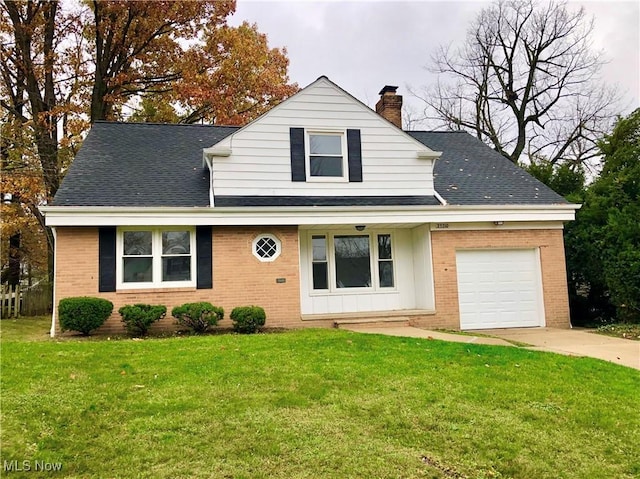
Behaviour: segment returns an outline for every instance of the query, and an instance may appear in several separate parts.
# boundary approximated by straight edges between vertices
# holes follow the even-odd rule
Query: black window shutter
[[[99,292],[111,292],[116,291],[116,227],[99,227]]]
[[[347,132],[348,167],[349,178],[349,182],[362,182],[362,163],[360,130],[356,129],[348,129]]]
[[[290,128],[290,142],[291,166],[292,182],[306,182],[305,156],[304,135],[304,128]]]
[[[197,289],[212,289],[212,230],[211,226],[196,226],[196,249]]]

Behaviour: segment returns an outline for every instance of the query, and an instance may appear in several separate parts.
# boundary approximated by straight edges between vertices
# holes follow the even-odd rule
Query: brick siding
[[[413,322],[419,326],[460,329],[457,280],[456,249],[527,248],[539,248],[546,323],[548,327],[568,328],[570,325],[563,237],[562,230],[557,229],[547,230],[507,230],[467,231],[433,231],[431,235],[435,292],[436,314]]]
[[[297,227],[213,227],[213,289],[183,288],[179,289],[139,290],[98,293],[98,229],[93,227],[57,228],[56,300],[74,296],[99,296],[114,302],[114,312],[99,332],[106,333],[120,333],[124,331],[117,309],[123,305],[137,303],[164,304],[168,310],[168,316],[152,327],[156,330],[175,328],[175,322],[169,313],[173,307],[187,302],[208,301],[225,309],[225,317],[220,327],[232,327],[229,315],[234,306],[257,305],[266,309],[268,327],[325,327],[333,325],[333,321],[302,321],[300,317],[299,244]],[[456,248],[540,248],[546,327],[569,327],[569,312],[562,230],[542,230],[432,231],[432,247],[436,308],[436,313],[411,317],[411,323],[421,327],[459,329],[459,314],[456,263]],[[282,253],[274,262],[261,262],[251,253],[252,243],[257,234],[271,233],[282,241]],[[276,278],[285,278],[287,282],[277,283]]]
[[[117,311],[122,305],[137,303],[162,304],[167,306],[168,313],[166,317],[154,325],[152,330],[174,329],[175,321],[170,315],[171,308],[187,302],[207,301],[224,308],[226,317],[219,325],[223,327],[232,327],[229,315],[234,306],[257,305],[265,308],[268,327],[301,327],[300,310],[298,237],[297,227],[213,227],[213,289],[197,289],[193,288],[134,290],[103,293],[98,293],[98,228],[57,228],[56,300],[76,296],[98,296],[110,300],[114,305],[114,312],[99,332],[108,333],[119,333],[124,331],[120,316]],[[282,254],[274,262],[261,262],[252,253],[252,242],[257,235],[270,232],[282,242]],[[277,283],[276,278],[284,278],[287,282]]]

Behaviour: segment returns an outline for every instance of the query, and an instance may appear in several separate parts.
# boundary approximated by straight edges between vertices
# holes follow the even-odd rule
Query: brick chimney
[[[403,100],[402,96],[396,94],[397,86],[386,85],[379,93],[380,99],[376,105],[376,112],[402,130],[402,116],[401,111]]]

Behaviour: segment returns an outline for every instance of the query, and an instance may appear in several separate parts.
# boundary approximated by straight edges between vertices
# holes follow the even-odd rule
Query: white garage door
[[[539,263],[535,249],[529,250],[488,250],[458,251],[456,255],[461,329],[477,329],[544,326],[544,317],[541,288],[541,280]]]

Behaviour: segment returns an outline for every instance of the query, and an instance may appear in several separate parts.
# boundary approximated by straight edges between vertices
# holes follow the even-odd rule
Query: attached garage
[[[456,258],[460,322],[461,330],[522,327],[537,327],[545,325],[540,264],[537,249],[495,249],[490,250],[460,250],[456,252]]]

